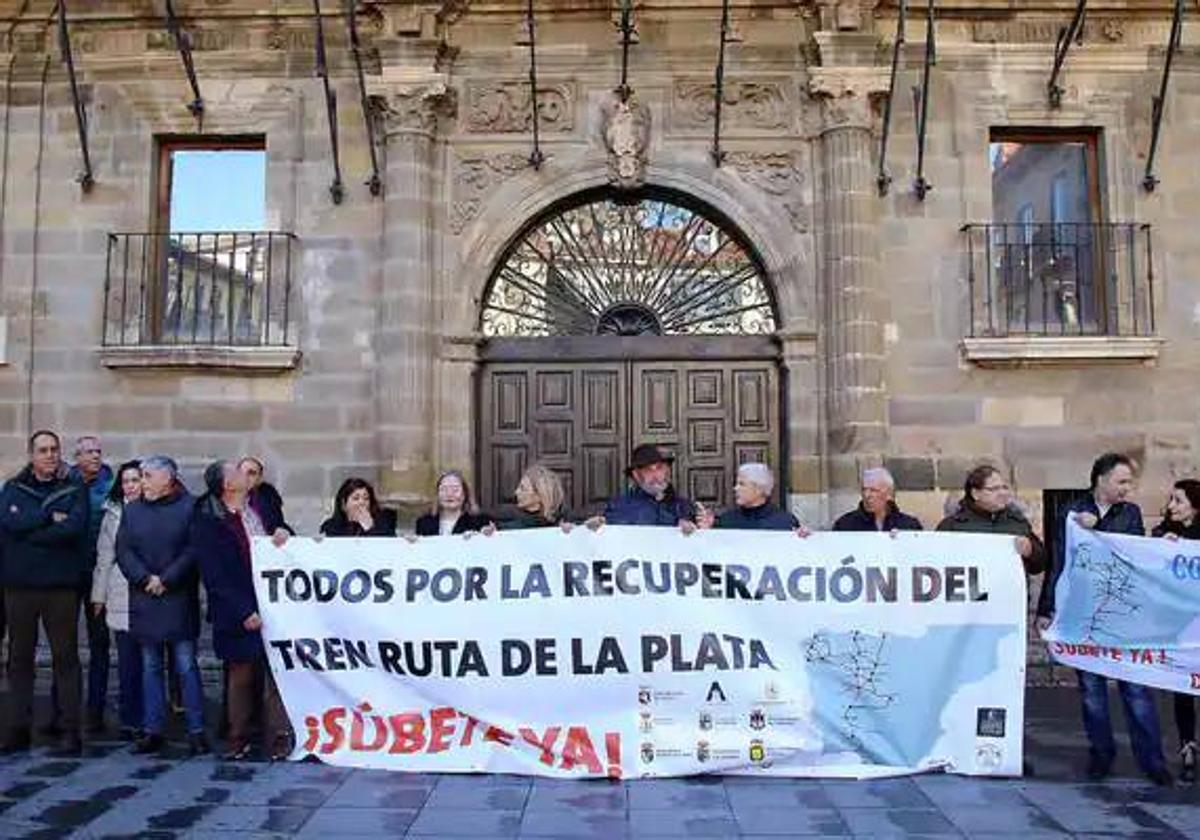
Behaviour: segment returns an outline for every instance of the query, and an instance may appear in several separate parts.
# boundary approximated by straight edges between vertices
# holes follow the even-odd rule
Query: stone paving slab
[[[1044,838],[1141,837],[1169,840],[1200,837],[1200,788],[1155,788],[1140,778],[1124,756],[1114,777],[1099,785],[1078,780],[1085,756],[1074,691],[1058,689],[1057,694],[1031,693],[1029,753],[1038,775],[1025,779],[996,780],[933,775],[866,781],[702,777],[624,782],[548,780],[511,776],[409,774],[351,770],[314,764],[224,763],[212,756],[186,760],[178,746],[165,758],[135,756],[117,741],[90,744],[83,759],[55,759],[40,745],[30,755],[0,759],[0,838],[144,838],[148,840],[250,840],[254,838],[427,837],[491,840],[495,838],[664,838],[907,837],[1040,840]]]

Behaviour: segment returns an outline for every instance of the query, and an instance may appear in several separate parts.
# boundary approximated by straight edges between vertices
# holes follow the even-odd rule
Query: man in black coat
[[[895,501],[895,480],[886,468],[871,468],[863,472],[861,486],[861,500],[857,508],[839,517],[833,525],[833,531],[868,532],[888,532],[905,530],[918,531],[923,530],[923,526],[917,518],[901,512]]]
[[[89,515],[87,489],[68,480],[62,461],[60,438],[51,431],[38,431],[29,438],[29,465],[6,484],[0,496],[0,527],[3,533],[3,576],[10,638],[8,730],[0,751],[10,753],[29,749],[38,623],[44,624],[51,645],[54,681],[58,688],[62,730],[61,754],[80,753],[81,668],[78,653],[78,588],[84,574],[87,554],[83,545],[88,529]]]
[[[746,463],[739,466],[734,491],[735,505],[716,517],[712,527],[719,529],[767,530],[792,530],[807,536],[807,529],[802,530],[799,521],[794,515],[771,504],[770,499],[774,486],[774,476],[766,465],[759,463]],[[702,527],[707,523],[701,521]]]

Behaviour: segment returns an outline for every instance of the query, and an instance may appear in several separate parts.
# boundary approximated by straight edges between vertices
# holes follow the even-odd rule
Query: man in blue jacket
[[[10,639],[8,731],[0,748],[0,752],[12,753],[30,748],[31,714],[39,620],[45,627],[51,645],[54,679],[58,687],[63,733],[59,751],[64,754],[77,754],[81,751],[80,728],[81,675],[78,654],[78,597],[86,554],[83,550],[89,515],[86,489],[66,478],[57,434],[43,430],[34,433],[29,440],[30,464],[0,491],[0,528],[3,540],[3,575]]]
[[[589,527],[596,527],[600,524],[678,526],[685,522],[695,524],[697,508],[690,500],[677,494],[671,482],[671,466],[673,458],[653,444],[642,444],[634,449],[626,474],[631,482],[630,488],[623,494],[609,501],[603,516],[588,521]]]
[[[1105,532],[1145,536],[1142,512],[1137,505],[1126,500],[1134,486],[1134,465],[1131,459],[1119,453],[1105,453],[1094,462],[1091,472],[1089,493],[1067,506],[1056,525],[1057,538],[1051,567],[1046,576],[1037,607],[1039,631],[1044,633],[1050,626],[1055,610],[1055,586],[1064,566],[1067,518],[1072,518],[1082,527]],[[1161,746],[1161,733],[1153,691],[1148,687],[1123,681],[1116,681],[1126,712],[1132,750],[1139,767],[1156,785],[1170,785],[1172,781]],[[1089,742],[1088,777],[1096,782],[1108,776],[1115,758],[1116,749],[1109,712],[1107,678],[1090,672],[1077,671],[1084,726]]]

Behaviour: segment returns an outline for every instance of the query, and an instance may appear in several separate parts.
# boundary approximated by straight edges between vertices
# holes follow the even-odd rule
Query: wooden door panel
[[[779,469],[778,373],[774,361],[703,361],[642,362],[491,362],[483,368],[480,447],[481,499],[486,508],[512,502],[512,492],[524,468],[538,460],[560,475],[571,511],[581,515],[595,512],[625,487],[624,470],[633,446],[652,442],[675,457],[674,482],[689,497],[719,508],[733,504],[732,489],[737,465],[756,460]]]

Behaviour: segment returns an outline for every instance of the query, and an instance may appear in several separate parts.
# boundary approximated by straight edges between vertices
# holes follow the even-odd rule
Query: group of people
[[[43,731],[59,740],[57,754],[80,754],[83,730],[95,735],[105,730],[111,631],[117,654],[119,726],[138,753],[156,753],[164,747],[167,707],[166,672],[177,676],[191,754],[208,753],[203,690],[196,654],[201,625],[200,582],[204,584],[215,652],[225,665],[224,702],[229,759],[250,756],[256,722],[269,756],[283,757],[290,753],[290,730],[266,662],[251,570],[251,537],[289,534],[278,492],[262,480],[263,465],[254,458],[213,463],[204,472],[204,493],[196,499],[182,484],[176,462],[164,455],[123,463],[114,472],[103,464],[99,439],[85,436],[77,441],[74,467],[65,467],[59,435],[43,429],[29,439],[29,464],[0,490],[0,524],[9,687],[2,752],[26,751],[31,745],[34,676],[39,623],[45,628],[52,654],[52,719]],[[85,722],[82,715],[82,678],[78,652],[79,611],[85,611],[89,653]]]
[[[266,660],[251,568],[251,539],[262,536],[282,545],[295,531],[285,520],[281,496],[264,477],[264,464],[256,458],[214,462],[204,471],[204,493],[194,499],[180,481],[176,464],[164,455],[123,463],[114,472],[104,464],[99,440],[91,435],[77,440],[74,467],[66,468],[57,434],[42,430],[29,438],[29,464],[0,491],[0,529],[4,593],[0,637],[7,621],[9,643],[7,728],[0,752],[30,748],[35,651],[40,620],[45,627],[52,651],[54,719],[46,730],[61,738],[60,753],[80,752],[82,678],[77,649],[80,609],[85,609],[90,658],[86,694],[87,731],[104,731],[111,630],[117,652],[119,724],[137,752],[156,753],[164,746],[167,665],[177,675],[191,753],[209,751],[196,646],[202,620],[198,586],[203,581],[215,652],[224,664],[223,726],[230,760],[250,757],[259,738],[265,754],[276,759],[290,754],[292,734]],[[408,539],[546,527],[669,526],[689,535],[708,528],[792,531],[803,539],[812,532],[791,513],[771,503],[775,477],[765,464],[747,463],[738,467],[731,508],[717,513],[677,492],[671,480],[672,457],[651,443],[632,452],[626,491],[608,502],[602,514],[577,519],[570,513],[559,477],[543,464],[529,466],[514,491],[515,504],[490,516],[479,511],[463,473],[448,470],[438,478],[432,510],[418,518]],[[1002,471],[985,463],[967,473],[962,494],[936,527],[941,531],[1010,535],[1028,576],[1045,574],[1036,612],[1043,633],[1053,619],[1055,582],[1062,568],[1066,517],[1097,531],[1145,535],[1142,511],[1130,500],[1136,465],[1125,455],[1107,452],[1095,461],[1088,490],[1057,519],[1053,558],[1019,506]],[[397,537],[397,514],[381,505],[369,481],[350,477],[337,489],[331,516],[318,529],[326,537]],[[864,471],[859,505],[833,522],[833,531],[897,532],[923,529],[921,521],[898,508],[893,476],[884,468]],[[1155,784],[1173,782],[1164,757],[1154,692],[1147,687],[1119,681],[1134,757]],[[1078,672],[1084,728],[1090,744],[1087,777],[1097,780],[1108,776],[1116,754],[1105,677]],[[1153,537],[1200,540],[1200,480],[1177,481]],[[1194,782],[1198,755],[1192,696],[1176,695],[1174,709],[1180,737],[1181,779]]]

